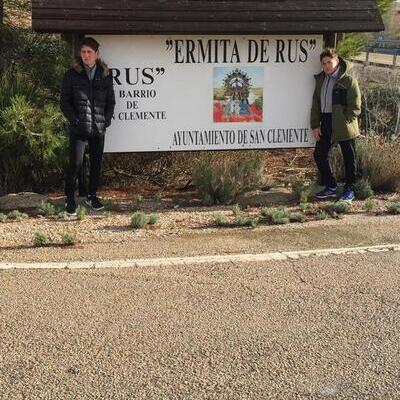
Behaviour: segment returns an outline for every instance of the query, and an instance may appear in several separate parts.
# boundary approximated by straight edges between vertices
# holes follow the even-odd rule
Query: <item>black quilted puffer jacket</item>
[[[66,72],[62,83],[60,105],[62,111],[70,123],[70,134],[78,137],[89,138],[101,136],[105,134],[106,129],[111,123],[115,105],[115,98],[112,77],[108,68],[102,61],[98,60],[94,79],[90,81],[83,66],[82,61],[78,59],[71,69]]]

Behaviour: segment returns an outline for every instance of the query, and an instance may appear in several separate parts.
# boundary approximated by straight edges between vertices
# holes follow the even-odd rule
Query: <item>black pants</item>
[[[314,153],[314,158],[321,176],[323,185],[332,187],[336,187],[336,181],[332,174],[328,156],[332,145],[332,114],[325,113],[321,115],[321,137],[319,141],[317,141]],[[346,187],[352,187],[356,179],[357,169],[357,165],[355,141],[353,138],[349,140],[339,142],[344,160],[345,172],[345,183]]]
[[[99,183],[101,170],[102,159],[104,148],[104,136],[93,138],[87,140],[70,135],[69,150],[69,165],[67,171],[65,185],[65,195],[68,197],[74,197],[77,177],[82,164],[86,146],[88,143],[90,165],[89,180],[89,186],[88,195],[96,195]]]

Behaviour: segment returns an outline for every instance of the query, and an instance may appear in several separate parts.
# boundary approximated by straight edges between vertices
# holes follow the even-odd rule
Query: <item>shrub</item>
[[[37,188],[42,190],[54,184],[60,184],[66,164],[66,136],[62,134],[65,130],[65,120],[57,106],[53,104],[47,104],[41,108],[37,107],[23,96],[17,95],[10,100],[10,105],[0,111],[0,147],[2,154],[2,159],[0,165],[0,191],[18,191],[28,188],[35,190]]]
[[[302,223],[305,222],[306,218],[306,217],[303,213],[299,212],[289,213],[289,218],[290,222],[298,222]]]
[[[239,216],[242,212],[242,211],[239,205],[237,204],[235,204],[232,208],[232,212],[234,216]]]
[[[60,211],[62,212],[58,212],[57,216],[56,214],[57,219],[64,220],[69,220],[69,216],[66,211]]]
[[[76,211],[77,219],[80,220],[84,220],[87,216],[87,211],[86,207],[79,205],[81,206],[78,206]]]
[[[261,214],[265,217],[267,218],[268,222],[275,225],[278,224],[286,224],[290,222],[290,214],[286,207],[282,207],[277,209],[275,208],[264,208],[261,210]]]
[[[5,214],[1,213],[0,214],[0,223],[3,223],[7,221],[7,216]]]
[[[306,185],[305,181],[297,180],[293,182],[291,186],[296,202],[301,203],[307,203],[308,200],[311,193],[311,185]]]
[[[325,205],[322,207],[323,211],[324,211],[331,215],[335,213],[339,214],[343,214],[347,212],[349,209],[349,205],[347,202],[341,201],[340,201],[333,203],[329,203]]]
[[[153,225],[157,224],[157,223],[159,219],[159,218],[158,214],[152,213],[154,214],[150,214],[147,221],[149,225]]]
[[[226,216],[220,213],[215,213],[213,216],[215,225],[220,226],[226,226],[230,223],[229,222]]]
[[[58,211],[54,205],[52,203],[48,202],[42,201],[39,206],[37,210],[38,212],[38,214],[46,216],[53,216],[57,214],[58,212]]]
[[[359,170],[363,178],[369,181],[372,189],[375,191],[395,191],[400,188],[400,157],[397,156],[400,152],[400,140],[387,140],[374,136],[368,136],[357,140],[357,155]],[[344,169],[342,156],[337,145],[331,153],[330,157],[332,170],[338,180],[344,180]]]
[[[147,222],[147,220],[146,215],[142,212],[135,212],[131,217],[131,227],[135,229],[140,229],[146,226]]]
[[[338,214],[343,214],[347,212],[348,212],[349,208],[349,203],[343,201],[339,201],[335,203],[334,204],[334,211]]]
[[[350,58],[358,54],[363,51],[366,45],[368,37],[364,33],[355,32],[351,33],[347,33],[345,38],[338,43],[338,51],[341,56],[345,58]]]
[[[304,213],[310,211],[311,207],[311,204],[307,202],[303,202],[299,204],[299,206],[300,210]]]
[[[8,219],[18,221],[18,222],[29,217],[28,216],[26,213],[23,213],[18,210],[14,210],[8,213]]]
[[[399,215],[400,213],[400,202],[395,202],[397,203],[393,203],[387,206],[387,212],[392,215]]]
[[[374,195],[374,191],[372,189],[368,179],[364,178],[362,178],[357,181],[354,185],[354,192],[357,199],[364,200]]]
[[[34,245],[37,247],[41,247],[46,246],[52,244],[52,240],[51,237],[43,232],[39,231],[38,231],[34,233]]]
[[[74,245],[79,241],[74,233],[66,232],[62,234],[61,239],[63,245],[70,246]]]
[[[359,80],[362,96],[362,104],[361,127],[365,132],[369,132],[387,139],[399,137],[399,125],[398,114],[399,110],[400,80],[400,75],[395,70],[372,67],[358,69]]]
[[[234,225],[243,226],[248,226],[254,228],[258,225],[259,221],[260,220],[256,217],[251,216],[247,215],[238,215],[234,218],[233,223]]]
[[[238,195],[248,190],[262,186],[262,176],[264,168],[264,161],[260,153],[254,152],[246,152],[244,153],[235,153],[229,157],[228,153],[226,156],[216,155],[212,153],[203,153],[194,163],[192,171],[192,181],[197,188],[203,200],[203,204],[230,204],[234,202]]]
[[[325,220],[328,216],[328,214],[323,210],[319,210],[316,215],[316,219],[319,220]]]
[[[375,207],[375,203],[374,199],[370,198],[369,198],[365,201],[364,206],[364,210],[369,213],[373,211]]]

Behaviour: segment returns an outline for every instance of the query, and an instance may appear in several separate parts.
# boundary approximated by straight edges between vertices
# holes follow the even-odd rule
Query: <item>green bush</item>
[[[34,244],[36,247],[40,247],[47,246],[53,243],[53,242],[50,236],[43,232],[39,231],[38,231],[34,233]]]
[[[298,222],[302,223],[306,221],[306,215],[300,212],[289,213],[289,218],[290,222]]]
[[[147,224],[147,219],[145,213],[141,212],[135,212],[131,217],[131,227],[135,229],[139,229],[144,228]]]
[[[25,213],[23,213],[18,210],[14,210],[10,212],[9,211],[7,218],[11,220],[18,221],[18,222],[24,219],[27,219],[28,217],[29,216]]]
[[[338,214],[343,214],[347,212],[348,212],[349,208],[350,208],[349,203],[342,201],[336,201],[338,202],[334,203],[334,211]]]
[[[0,192],[19,191],[28,188],[39,191],[53,184],[60,184],[66,164],[66,136],[62,134],[65,130],[65,120],[57,106],[48,103],[42,108],[37,108],[23,96],[17,95],[11,99],[10,105],[0,111],[0,149],[2,156],[0,160]]]
[[[21,1],[13,2],[9,0],[5,6],[5,23],[0,26],[0,35],[2,43],[6,44],[1,48],[0,66],[0,194],[27,190],[40,191],[60,187],[66,163],[66,122],[59,109],[58,94],[62,76],[70,63],[70,49],[59,35],[52,35],[33,32],[30,27],[23,28],[18,25],[8,23],[21,17]],[[27,18],[30,14],[28,9],[24,9]]]
[[[376,205],[374,199],[370,198],[369,198],[365,201],[364,206],[364,210],[369,213],[373,211]]]
[[[239,205],[237,204],[235,204],[232,208],[232,212],[235,217],[241,215],[242,213],[242,211]]]
[[[237,215],[234,219],[232,223],[234,224],[232,225],[242,226],[246,226],[254,228],[258,225],[259,221],[259,218],[253,216],[247,215]]]
[[[258,152],[247,152],[245,153],[236,153],[230,156],[221,157],[212,153],[204,153],[195,161],[192,173],[192,179],[193,183],[197,188],[203,200],[203,204],[231,204],[237,199],[238,195],[248,190],[256,188],[261,186],[263,178],[264,162],[263,158]]]
[[[62,234],[61,238],[62,244],[68,246],[72,246],[74,245],[79,241],[74,233],[66,232]]]
[[[87,211],[86,207],[82,206],[78,206],[76,211],[77,219],[80,220],[84,220],[87,216]]]
[[[148,223],[150,225],[154,225],[158,223],[159,218],[158,214],[153,213],[148,216],[147,224]]]
[[[374,191],[372,189],[368,179],[364,178],[362,178],[357,181],[354,185],[354,191],[356,198],[360,200],[364,200],[373,196],[374,195]]]
[[[303,202],[299,204],[299,207],[302,212],[306,212],[310,210],[311,208],[311,204],[307,202]]]
[[[343,201],[338,201],[336,202],[327,204],[322,207],[323,211],[324,211],[331,215],[335,213],[338,214],[344,214],[349,211],[349,207],[350,207],[348,203]]]
[[[282,224],[286,224],[290,222],[290,214],[286,207],[281,207],[279,208],[264,208],[261,210],[261,214],[266,218],[268,222],[275,225]]]
[[[296,202],[301,203],[307,203],[308,200],[311,194],[312,189],[311,185],[307,185],[304,181],[300,180],[296,180],[291,184],[292,192],[294,195]]]
[[[48,202],[42,201],[39,206],[37,210],[37,211],[39,215],[47,216],[47,217],[56,215],[56,214],[60,212],[57,209],[52,203]]]
[[[368,39],[366,35],[363,33],[354,32],[356,33],[348,33],[344,39],[338,43],[337,49],[339,54],[343,57],[347,59],[357,55],[362,52],[365,48]]]
[[[399,215],[400,213],[400,202],[396,202],[387,206],[387,212],[392,215]]]
[[[225,226],[229,225],[229,222],[226,216],[220,213],[215,213],[213,216],[215,225],[220,226]]]
[[[324,210],[319,210],[316,215],[316,219],[319,220],[323,220],[327,219],[328,215]]]
[[[7,221],[7,216],[5,214],[1,213],[0,214],[0,223],[3,223]]]
[[[66,221],[70,219],[70,217],[67,213],[66,211],[60,211],[53,217],[56,219]]]

